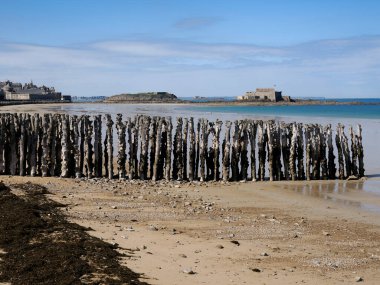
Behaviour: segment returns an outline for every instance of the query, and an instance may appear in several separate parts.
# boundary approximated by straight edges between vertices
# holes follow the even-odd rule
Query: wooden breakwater
[[[82,116],[62,114],[20,114],[2,113],[0,117],[0,174],[14,175],[74,177],[102,177],[126,179],[159,180],[184,180],[217,181],[264,180],[269,177],[269,181],[282,180],[343,179],[351,176],[364,177],[362,130],[360,124],[355,131],[351,126],[347,136],[343,125],[339,123],[335,130],[329,125],[309,124],[254,120],[220,121],[210,121],[202,118],[196,121],[192,118],[176,118],[140,115],[124,120],[122,114],[117,114],[114,122],[111,115]]]

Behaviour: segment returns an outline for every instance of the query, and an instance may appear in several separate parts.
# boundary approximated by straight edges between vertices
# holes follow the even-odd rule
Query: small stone
[[[179,256],[183,258],[187,258],[188,257],[184,254],[179,254]]]
[[[324,231],[321,233],[325,236],[330,236],[330,233],[326,231]]]
[[[117,209],[117,206],[111,206],[112,209]]]
[[[149,228],[149,230],[154,231],[158,231],[158,228],[153,225],[150,225]]]
[[[186,268],[182,270],[183,273],[191,275],[195,274],[195,272],[190,268]]]
[[[216,246],[216,248],[221,249],[225,248],[224,247],[223,245],[219,244]]]
[[[263,252],[259,255],[264,256],[269,256],[269,254],[265,252]]]
[[[262,270],[258,268],[250,268],[251,271],[259,273],[263,271]]]
[[[359,276],[358,276],[356,277],[355,278],[355,282],[361,282],[365,280],[361,277]]]
[[[230,242],[238,246],[240,246],[240,242],[235,240],[231,240]]]

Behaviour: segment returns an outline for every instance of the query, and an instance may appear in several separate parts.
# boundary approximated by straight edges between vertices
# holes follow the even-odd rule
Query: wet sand
[[[73,222],[93,229],[90,234],[110,243],[118,243],[120,252],[134,252],[130,258],[123,258],[122,263],[137,273],[143,273],[144,281],[153,284],[337,284],[344,282],[353,283],[357,277],[363,278],[366,284],[380,284],[380,194],[375,190],[380,188],[380,180],[374,179],[363,181],[261,182],[233,183],[223,184],[219,182],[206,184],[194,183],[166,183],[110,181],[104,179],[82,180],[51,178],[1,177],[6,184],[24,183],[28,181],[46,186],[49,192],[48,198],[67,205],[63,210]]]

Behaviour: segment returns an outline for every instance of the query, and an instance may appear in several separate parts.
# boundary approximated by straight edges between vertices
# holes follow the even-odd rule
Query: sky
[[[53,86],[62,93],[77,96],[110,96],[115,94],[131,92],[165,91],[173,93],[180,97],[205,96],[238,96],[260,87],[273,87],[292,97],[363,98],[380,98],[380,1],[376,0],[206,0],[12,0],[1,0],[0,67],[0,81],[33,82],[40,85]]]

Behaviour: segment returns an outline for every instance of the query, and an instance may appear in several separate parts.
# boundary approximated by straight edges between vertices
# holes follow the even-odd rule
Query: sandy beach
[[[133,181],[108,181],[103,179],[81,180],[52,178],[2,177],[3,182],[17,192],[17,184],[33,183],[45,186],[51,194],[46,197],[67,206],[62,210],[71,221],[92,229],[90,234],[112,244],[118,244],[118,251],[132,253],[130,257],[122,259],[122,264],[143,275],[142,280],[150,284],[327,284],[353,283],[360,277],[368,284],[378,284],[380,280],[380,237],[380,198],[377,191],[380,181],[375,179],[363,181],[265,182],[230,183],[226,184],[216,183],[156,183]]]

